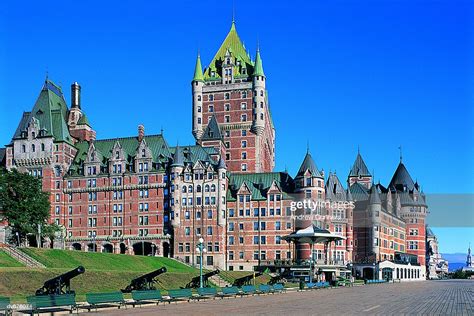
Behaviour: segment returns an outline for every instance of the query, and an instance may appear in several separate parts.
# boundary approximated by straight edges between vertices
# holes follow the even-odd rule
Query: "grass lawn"
[[[236,279],[249,275],[253,275],[253,272],[249,271],[220,271],[222,272],[218,275],[222,278],[228,282],[232,284],[235,280]],[[269,275],[264,274],[255,278],[255,283],[256,285],[261,284],[266,284],[271,279]]]
[[[162,267],[166,267],[168,272],[194,272],[195,269],[169,258],[145,256],[134,256],[122,254],[93,253],[78,251],[52,249],[30,248],[22,248],[21,250],[45,265],[48,268],[73,269],[80,265],[84,266],[86,269],[101,270],[138,271],[143,272],[152,271]]]
[[[23,267],[24,265],[13,258],[8,254],[2,250],[0,250],[0,267]]]
[[[35,291],[42,286],[45,281],[67,271],[63,269],[48,269],[16,268],[0,268],[0,296],[6,296],[11,297],[14,302],[25,302],[25,296],[34,295]],[[71,280],[71,288],[76,291],[78,301],[85,301],[85,294],[92,292],[101,292],[116,291],[126,287],[132,279],[143,274],[142,272],[132,271],[120,271],[86,270],[86,272],[76,277]],[[192,273],[188,272],[173,272],[160,275],[157,279],[156,288],[161,290],[174,289],[184,286],[194,276],[199,275],[198,270]]]

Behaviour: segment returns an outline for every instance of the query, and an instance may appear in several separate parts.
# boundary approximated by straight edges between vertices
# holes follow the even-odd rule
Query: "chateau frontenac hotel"
[[[51,212],[50,221],[62,227],[62,233],[51,246],[80,251],[93,251],[171,257],[191,265],[200,264],[200,254],[195,250],[201,237],[204,241],[203,265],[209,269],[243,270],[268,269],[275,271],[303,271],[311,256],[310,245],[289,243],[284,237],[296,232],[309,230],[341,237],[333,242],[316,243],[312,249],[312,261],[326,279],[349,268],[357,277],[374,278],[390,277],[405,280],[425,279],[427,203],[419,184],[412,179],[401,159],[388,186],[376,184],[359,152],[347,178],[341,179],[334,173],[326,173],[318,167],[308,150],[300,152],[302,163],[296,175],[275,171],[275,130],[270,110],[267,83],[259,48],[253,60],[242,43],[234,23],[217,52],[206,68],[202,68],[200,56],[197,57],[191,88],[192,96],[192,131],[196,144],[170,146],[162,134],[148,135],[143,126],[139,125],[136,135],[100,140],[87,117],[81,102],[81,85],[72,83],[70,106],[66,104],[65,91],[47,78],[32,110],[23,114],[10,143],[0,150],[0,159],[8,170],[15,169],[42,178],[43,190],[50,192]],[[325,203],[315,209],[300,208],[297,203],[304,200],[344,203]]]

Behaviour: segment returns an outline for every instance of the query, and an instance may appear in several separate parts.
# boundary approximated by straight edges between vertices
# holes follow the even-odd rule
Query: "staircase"
[[[6,244],[0,244],[0,249],[4,251],[12,257],[18,261],[22,263],[28,267],[37,268],[46,268],[45,266],[33,258],[28,255],[17,248]]]
[[[209,279],[213,284],[219,287],[223,287],[230,286],[232,285],[224,279],[218,274],[211,276]]]

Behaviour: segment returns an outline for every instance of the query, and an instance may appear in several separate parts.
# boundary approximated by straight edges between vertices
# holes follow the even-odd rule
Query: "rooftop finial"
[[[360,154],[360,145],[358,145],[358,154]]]
[[[235,24],[235,0],[233,0],[232,7],[232,24]]]
[[[402,163],[402,146],[400,145],[398,149],[399,149],[400,153],[400,163]]]
[[[309,140],[307,140],[307,154],[309,154]]]

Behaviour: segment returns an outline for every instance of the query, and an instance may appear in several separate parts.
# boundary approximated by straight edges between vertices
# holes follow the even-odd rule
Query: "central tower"
[[[208,67],[202,70],[200,57],[198,54],[192,83],[193,105],[193,134],[198,144],[207,147],[206,139],[216,135],[205,135],[205,132],[211,130],[206,127],[215,117],[225,148],[225,160],[229,171],[239,173],[271,172],[274,168],[275,142],[275,131],[269,109],[268,96],[266,88],[266,78],[259,49],[258,47],[253,61],[248,52],[238,36],[234,20],[229,32]]]

